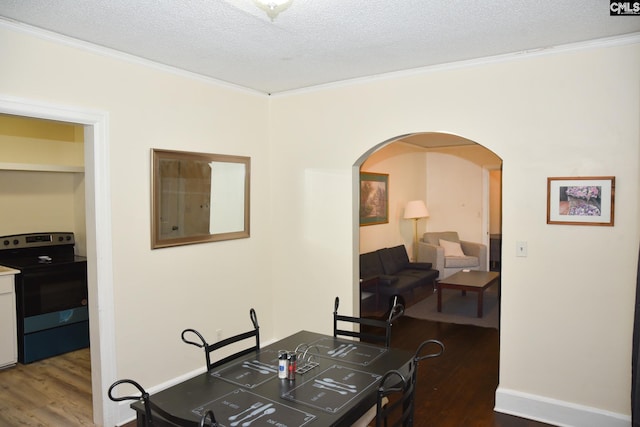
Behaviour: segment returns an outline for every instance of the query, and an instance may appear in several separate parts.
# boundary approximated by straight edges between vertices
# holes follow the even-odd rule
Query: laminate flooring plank
[[[25,365],[21,364],[0,371],[0,426],[56,427],[61,426],[95,426],[92,420],[92,399],[90,350],[86,348]]]

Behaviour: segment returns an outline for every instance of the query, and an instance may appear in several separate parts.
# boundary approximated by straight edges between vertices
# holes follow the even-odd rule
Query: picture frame
[[[547,224],[603,226],[614,226],[614,218],[615,176],[602,176],[598,177],[547,177]]]
[[[389,175],[377,173],[360,172],[360,199],[359,216],[360,226],[388,223],[389,201],[388,183]]]

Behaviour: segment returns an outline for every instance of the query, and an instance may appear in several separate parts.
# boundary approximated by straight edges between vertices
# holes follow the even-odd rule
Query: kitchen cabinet
[[[11,268],[0,266],[0,368],[11,366],[16,364],[17,360],[17,339],[16,316],[16,304],[14,278],[19,271]]]

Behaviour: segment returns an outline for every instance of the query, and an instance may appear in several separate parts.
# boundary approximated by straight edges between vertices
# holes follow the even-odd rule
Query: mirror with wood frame
[[[182,245],[245,238],[249,238],[250,210],[249,202],[250,166],[250,157],[156,149],[152,149],[152,188],[151,249]]]

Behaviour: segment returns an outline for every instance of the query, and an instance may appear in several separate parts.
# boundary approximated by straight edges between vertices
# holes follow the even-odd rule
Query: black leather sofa
[[[411,305],[417,301],[421,291],[434,291],[435,281],[438,276],[438,271],[431,268],[433,264],[424,262],[410,262],[404,244],[394,247],[381,249],[371,252],[360,254],[360,276],[361,282],[377,280],[377,298],[383,301],[387,299],[391,300],[396,296],[400,297],[400,302],[406,306]]]

